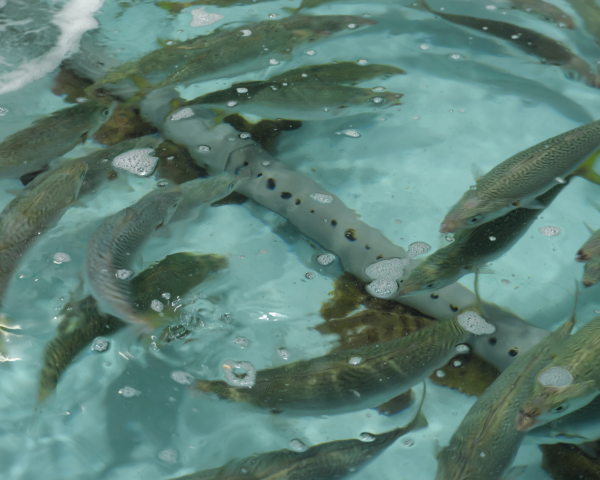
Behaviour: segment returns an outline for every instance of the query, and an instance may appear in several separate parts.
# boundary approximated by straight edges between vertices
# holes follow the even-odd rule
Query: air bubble
[[[126,386],[117,392],[122,395],[126,398],[131,398],[135,396],[140,396],[141,392],[131,387],[127,386]]]
[[[351,23],[346,26],[350,29],[354,29],[357,28],[358,25],[353,23]]]
[[[364,65],[368,64],[368,60],[364,59],[360,59],[357,61],[358,65]]]
[[[453,362],[453,366],[457,368],[461,366],[462,366],[462,362],[458,360],[456,360]]]
[[[66,263],[71,261],[71,257],[66,253],[62,252],[56,252],[53,258],[53,263],[58,264]]]
[[[404,446],[408,448],[414,446],[415,442],[414,441],[409,439],[404,442]]]
[[[555,180],[558,184],[565,184],[566,182],[563,178],[559,177],[556,177]]]
[[[182,109],[175,112],[171,117],[171,121],[176,121],[194,116],[194,112],[191,108],[187,107]]]
[[[241,347],[242,349],[248,347],[250,343],[248,339],[244,338],[245,337],[237,336],[233,341],[233,343]]]
[[[190,374],[186,372],[182,371],[173,371],[170,375],[171,379],[178,383],[184,385],[190,385],[194,377]]]
[[[190,14],[192,15],[192,19],[189,26],[196,27],[207,26],[212,24],[224,18],[224,15],[220,14],[213,13],[209,13],[205,11],[206,6],[201,8],[190,10]],[[178,33],[183,33],[183,30],[178,30]]]
[[[490,242],[491,240],[492,242],[497,240],[498,239],[494,236],[490,236],[489,238]]]
[[[413,116],[412,115],[411,119],[415,120],[419,119],[419,116],[417,115]]]
[[[239,32],[241,35],[245,37],[246,36],[250,36],[252,34],[251,30],[245,29],[244,29]]]
[[[316,259],[319,264],[323,266],[327,266],[334,262],[336,257],[332,254],[328,253],[327,254],[323,254],[319,255]]]
[[[431,246],[425,242],[415,242],[409,245],[407,255],[410,259],[420,255],[425,254],[429,252],[431,248]]]
[[[239,387],[250,388],[255,384],[256,378],[256,370],[250,362],[245,361],[237,362],[233,360],[227,360],[223,363],[222,367],[226,380],[230,385]],[[246,374],[237,375],[233,370],[244,370]]]
[[[385,102],[385,99],[382,97],[374,97],[372,100],[372,102],[376,104],[380,104]]]
[[[364,432],[359,435],[359,439],[364,442],[371,442],[375,440],[375,436],[372,434],[365,432]]]
[[[93,342],[92,346],[92,350],[100,353],[104,352],[108,350],[110,344],[108,340],[102,337],[97,337]]]
[[[468,353],[470,350],[469,346],[464,344],[459,344],[461,345],[457,345],[455,349],[457,353]]]
[[[169,41],[166,41],[166,45],[170,45],[169,46],[174,44],[175,43],[171,40],[167,40]]]
[[[540,233],[546,236],[551,237],[557,236],[561,234],[561,228],[554,226],[543,226],[545,227],[541,227],[538,229]]]
[[[371,90],[374,92],[382,92],[386,91],[385,87],[384,87],[378,86],[380,87],[376,87]]]
[[[307,272],[305,275],[306,278],[310,280],[314,279],[316,276],[315,272]]]
[[[228,107],[235,107],[237,104],[237,102],[235,101],[229,101],[227,104]]]
[[[156,299],[153,299],[151,302],[151,306],[150,304],[151,309],[157,312],[162,312],[164,308],[164,304],[160,301]]]
[[[118,279],[125,280],[129,279],[133,273],[132,271],[125,269],[121,269],[116,271],[116,276]]]
[[[240,139],[247,139],[251,137],[252,136],[248,133],[241,133],[239,136]]]
[[[198,146],[198,151],[203,152],[208,152],[212,149],[209,146],[205,145],[202,145]]]
[[[158,162],[158,158],[152,156],[154,153],[154,149],[150,148],[145,148],[141,149],[134,149],[119,155],[113,159],[112,166],[122,169],[139,176],[148,176],[152,174]]]
[[[497,8],[497,6],[493,5],[487,5],[485,8],[488,10],[496,10]]]
[[[427,44],[421,44],[419,47],[421,50],[426,51],[430,49],[430,46]]]
[[[559,367],[553,367],[539,374],[537,381],[540,385],[545,386],[561,387],[565,387],[569,385],[573,382],[573,377],[571,373],[567,370],[563,368]]]
[[[167,300],[169,300],[171,298],[171,294],[167,292],[165,292],[161,294],[161,297]]]
[[[356,138],[360,137],[360,133],[354,130],[345,130],[343,133],[347,136],[354,138]]]
[[[352,365],[358,365],[362,363],[363,359],[360,357],[351,357],[349,360],[349,364]]]
[[[291,449],[295,451],[304,451],[306,447],[304,443],[301,440],[297,439],[292,439],[289,444]]]
[[[440,378],[443,378],[445,376],[445,372],[441,370],[437,370],[436,372],[436,376]]]
[[[248,89],[243,87],[239,87],[241,88],[236,88],[236,91],[239,93],[247,93],[248,91]]]
[[[454,237],[452,235],[448,234],[446,235],[444,236],[446,237],[444,237],[446,241],[450,243],[454,242]]]
[[[8,114],[9,110],[6,108],[0,107],[0,116],[4,116]]]
[[[279,14],[275,13],[270,13],[269,16],[269,18],[273,18],[274,19],[279,17]]]
[[[269,63],[272,65],[279,65],[280,63],[277,59],[271,58],[270,60],[269,58]]]
[[[513,34],[515,35],[511,35],[511,39],[515,39],[515,40],[520,38],[521,34]]]
[[[313,56],[317,53],[316,52],[315,50],[308,50],[304,53],[306,53],[306,55]]]
[[[456,61],[460,61],[464,59],[464,58],[461,54],[455,53],[449,55],[449,59]]]
[[[309,196],[312,198],[316,201],[322,204],[329,204],[333,202],[333,196],[326,194],[318,193],[314,193]]]
[[[479,335],[490,334],[496,331],[496,329],[493,325],[489,323],[475,312],[473,311],[466,311],[466,312],[459,314],[457,318],[459,324],[466,330],[475,335]]]
[[[289,352],[285,348],[281,348],[277,350],[277,354],[282,358],[286,361],[289,357]]]

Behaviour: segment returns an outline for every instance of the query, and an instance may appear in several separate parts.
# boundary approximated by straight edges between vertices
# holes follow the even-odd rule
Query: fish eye
[[[109,110],[107,109],[103,111],[103,115],[106,116],[110,115],[109,114]]]
[[[428,288],[434,288],[435,284],[434,283],[430,283],[425,286]]]
[[[565,405],[559,405],[559,406],[553,409],[552,411],[553,413],[557,413],[563,411],[565,407],[563,406]]]
[[[467,222],[474,225],[475,224],[479,223],[483,218],[483,216],[481,215],[476,215],[467,219]]]

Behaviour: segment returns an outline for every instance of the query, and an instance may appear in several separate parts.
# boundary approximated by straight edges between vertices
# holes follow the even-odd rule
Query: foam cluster
[[[156,167],[158,161],[158,157],[153,157],[154,149],[150,148],[145,148],[141,149],[134,149],[119,155],[115,157],[112,163],[113,167],[122,169],[139,176],[147,176],[151,175]]]
[[[540,385],[545,386],[561,387],[565,387],[569,385],[573,382],[573,377],[571,373],[567,370],[561,367],[551,367],[551,368],[543,372],[539,375],[537,380]]]
[[[366,286],[367,292],[377,298],[391,298],[398,290],[398,285],[397,280],[403,276],[405,266],[408,265],[409,259],[392,258],[380,261],[370,265],[365,270],[366,275],[375,280]]]
[[[231,360],[227,360],[223,363],[222,367],[226,380],[230,385],[239,387],[250,388],[256,383],[256,369],[251,363],[246,361],[238,362]],[[247,372],[243,377],[238,376],[233,371],[241,369]]]
[[[475,335],[485,335],[493,333],[497,330],[493,325],[489,323],[474,311],[467,311],[458,315],[457,319],[459,324],[463,328],[467,331]]]

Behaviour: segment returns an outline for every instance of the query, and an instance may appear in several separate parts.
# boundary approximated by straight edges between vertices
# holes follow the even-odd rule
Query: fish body
[[[587,288],[596,284],[600,281],[600,258],[595,258],[590,260],[585,263],[583,276],[582,281]]]
[[[516,418],[516,425],[519,430],[525,431],[574,411],[590,402],[598,395],[600,386],[600,366],[597,361],[600,354],[600,317],[596,317],[578,330],[551,361],[547,362],[537,376],[536,382]]]
[[[113,107],[107,107],[95,101],[88,101],[55,112],[34,122],[28,127],[8,136],[0,144],[0,178],[17,178],[25,174],[43,169],[54,159],[65,154],[94,134],[106,120],[110,117]]]
[[[583,284],[587,287],[594,285],[600,281],[600,229],[593,232],[591,236],[579,250],[576,257],[576,261],[585,263],[583,279],[582,278]]]
[[[182,214],[188,215],[188,209],[192,209],[196,207],[206,207],[215,202],[225,197],[235,189],[237,182],[248,177],[241,175],[233,176],[227,172],[208,177],[195,179],[181,184],[176,189],[183,195],[177,211],[173,217],[173,221],[181,218]]]
[[[480,179],[475,186],[468,190],[444,218],[440,231],[444,233],[477,226],[499,217],[519,207],[543,209],[537,198],[558,184],[564,182],[564,178],[578,168],[600,145],[600,121],[595,121],[546,140],[511,157],[498,165]]]
[[[487,388],[471,408],[452,437],[449,446],[443,449],[439,457],[435,480],[499,480],[511,465],[526,434],[514,428],[514,419],[520,407],[525,400],[538,372],[543,366],[558,350],[568,336],[575,323],[575,318],[573,314],[570,319],[556,331],[547,336],[507,367],[491,386]]]
[[[139,324],[149,328],[156,324],[156,319],[140,313],[133,303],[129,277],[132,275],[131,268],[134,256],[154,231],[167,224],[179,205],[183,195],[177,191],[153,191],[134,204],[107,218],[103,222],[95,231],[88,242],[85,265],[86,276],[93,295],[105,311],[129,323]]]
[[[38,238],[41,233],[50,228],[61,218],[67,208],[75,202],[78,197],[88,166],[86,162],[80,161],[48,171],[40,175],[23,189],[18,194],[4,209],[0,214],[0,301],[22,256],[33,242]]]
[[[219,397],[236,401],[246,401],[260,407],[278,410],[288,409],[310,412],[330,411],[336,413],[373,407],[402,392],[406,391],[430,374],[434,370],[444,365],[456,354],[456,346],[468,340],[472,333],[461,325],[463,316],[457,315],[453,319],[389,342],[342,351],[309,360],[301,361],[275,368],[257,371],[255,384],[250,388],[233,386],[223,381],[197,381],[195,388],[202,391],[216,393]]]
[[[544,0],[509,0],[513,8],[532,14],[537,15],[546,20],[568,29],[574,29],[575,25],[572,18],[557,6]]]
[[[295,480],[305,479],[316,480],[322,480],[341,479],[354,472],[381,453],[399,438],[412,430],[417,424],[424,398],[425,392],[415,417],[405,426],[378,435],[370,434],[369,442],[355,439],[334,441],[315,445],[302,452],[298,452],[285,449],[261,454],[256,454],[240,460],[234,460],[221,467],[185,475],[172,480]]]
[[[46,345],[38,390],[38,402],[42,402],[56,387],[61,376],[79,353],[97,337],[111,335],[128,324],[111,315],[104,315],[100,313],[95,299],[90,295],[79,301],[72,299],[63,307],[59,315],[58,335]],[[146,312],[150,312],[151,300],[161,297],[167,285],[172,299],[181,297],[212,274],[226,266],[226,259],[215,255],[198,255],[182,252],[167,256],[156,264],[152,265],[132,279],[131,284],[132,295],[136,303],[143,306]]]
[[[228,89],[210,93],[185,103],[183,106],[206,104],[230,108],[234,111],[257,113],[267,116],[281,116],[284,110],[288,116],[292,110],[294,118],[301,120],[328,118],[341,112],[355,113],[359,110],[370,110],[374,108],[385,108],[400,104],[399,98],[403,95],[390,92],[375,92],[371,89],[346,86],[311,83],[289,84],[285,85],[268,81],[237,84]]]
[[[280,57],[289,55],[290,51],[302,44],[315,42],[344,29],[350,24],[361,26],[375,24],[376,22],[362,17],[342,15],[338,16],[309,16],[295,15],[278,21],[262,22],[253,25],[249,25],[247,29],[240,29],[236,32],[250,31],[252,34],[237,33],[235,41],[221,42],[199,53],[196,57],[156,86],[158,88],[168,85],[186,83],[214,78],[215,73],[222,77],[224,66],[237,66],[245,72],[248,72],[248,61],[260,59],[262,66],[268,66],[268,59],[275,55]]]
[[[409,275],[401,284],[400,295],[413,295],[441,289],[457,281],[464,275],[477,271],[488,263],[498,258],[512,248],[525,233],[540,214],[540,209],[517,208],[504,215],[471,229],[458,230],[452,243],[428,256],[423,262],[412,270]],[[536,200],[546,208],[566,185],[565,183],[557,185],[541,196]]]

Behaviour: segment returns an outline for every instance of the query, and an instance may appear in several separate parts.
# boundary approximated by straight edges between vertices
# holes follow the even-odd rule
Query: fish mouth
[[[588,279],[584,279],[582,282],[585,287],[590,287],[596,284],[597,282],[594,280]]]
[[[454,228],[453,224],[449,222],[443,222],[441,225],[440,229],[440,233],[452,233],[457,229],[455,228]]]
[[[583,252],[584,251],[580,249],[577,253],[575,258],[577,262],[584,262],[591,259]]]
[[[523,411],[520,411],[516,418],[515,425],[516,429],[521,432],[525,432],[535,427],[537,423],[536,417],[529,414]]]

